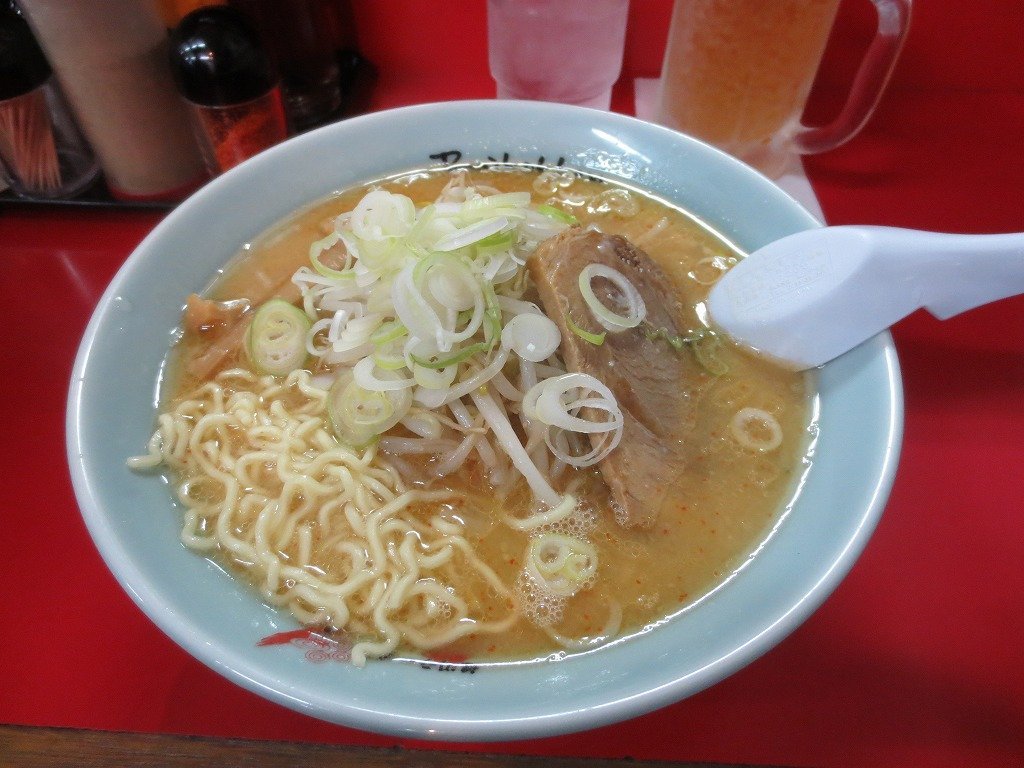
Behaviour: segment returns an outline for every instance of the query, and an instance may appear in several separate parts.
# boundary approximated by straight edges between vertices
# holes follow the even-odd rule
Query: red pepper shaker
[[[183,18],[172,33],[170,54],[173,73],[179,90],[190,105],[205,160],[213,174],[223,172],[287,137],[287,125],[278,74],[271,59],[261,45],[258,35],[243,15],[228,7],[212,6],[198,9]]]

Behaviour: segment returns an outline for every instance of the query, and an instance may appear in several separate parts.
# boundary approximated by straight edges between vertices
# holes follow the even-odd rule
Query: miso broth
[[[808,379],[724,342],[715,346],[713,366],[686,349],[666,349],[666,354],[689,355],[688,376],[678,385],[692,459],[680,476],[667,479],[670,489],[650,529],[622,528],[616,521],[599,467],[564,470],[557,482],[561,489],[573,478],[583,506],[560,530],[576,530],[597,552],[597,571],[590,585],[564,600],[551,600],[524,584],[522,575],[530,534],[505,525],[503,516],[526,518],[534,501],[525,481],[496,486],[475,452],[457,472],[437,478],[432,472],[444,456],[404,455],[396,463],[410,488],[455,491],[446,498],[411,503],[406,512],[426,528],[435,517],[456,525],[476,555],[509,590],[504,594],[482,570],[459,566],[465,554],[458,550],[447,567],[445,589],[474,608],[474,620],[510,624],[499,632],[468,632],[426,650],[401,642],[387,654],[500,663],[584,651],[658,625],[722,583],[755,552],[781,518],[807,465],[811,389]],[[712,284],[741,255],[726,239],[685,212],[639,190],[557,169],[497,166],[412,172],[330,196],[295,214],[244,246],[204,296],[218,302],[263,302],[310,261],[310,245],[330,234],[336,216],[353,208],[371,187],[406,196],[419,207],[435,201],[456,172],[466,174],[467,184],[493,192],[529,191],[533,204],[550,206],[575,217],[578,224],[625,236],[659,263],[683,298],[690,329],[706,329],[700,306]],[[336,524],[321,525],[333,512],[310,511],[270,545],[284,564],[296,564],[325,578],[354,566],[356,555],[336,545]],[[190,372],[193,362],[209,353],[210,333],[187,333],[176,349],[164,400],[168,408],[189,398],[204,383]],[[228,564],[274,602],[287,605],[289,578],[281,575],[271,596],[266,585],[266,568],[220,546],[205,553]],[[745,408],[772,415],[782,435],[778,445],[762,450],[737,436],[735,418]],[[424,592],[412,606],[395,614],[395,621],[425,626],[444,623],[443,591]],[[318,615],[314,605],[303,603],[296,616],[339,637],[367,635],[366,627],[336,626],[335,618]],[[209,372],[251,367],[241,342]],[[235,515],[234,536],[256,535],[258,510]],[[196,540],[211,538],[213,518],[199,515],[191,530]],[[388,556],[399,562],[400,536],[389,544]],[[179,470],[177,482],[208,483]],[[399,423],[388,434],[417,437]],[[288,501],[288,510],[301,510],[302,493]],[[224,491],[218,487],[192,494],[207,493],[220,502]],[[273,483],[274,467],[267,465],[262,482]],[[508,380],[515,380],[515,361],[506,367]],[[325,371],[312,365],[313,381]],[[524,297],[536,300],[527,286]]]

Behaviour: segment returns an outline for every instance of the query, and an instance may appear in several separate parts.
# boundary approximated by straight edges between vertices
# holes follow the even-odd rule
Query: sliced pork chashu
[[[688,403],[684,383],[692,365],[688,355],[671,347],[663,338],[652,338],[651,329],[664,329],[669,335],[685,334],[684,309],[666,275],[650,257],[623,237],[574,227],[541,243],[527,264],[547,314],[559,325],[562,337],[561,350],[569,370],[590,374],[605,383],[613,392],[625,418],[620,444],[599,465],[616,503],[616,519],[625,527],[649,527],[655,520],[673,484],[691,456],[683,434]],[[568,319],[587,332],[599,333],[604,330],[593,317],[579,289],[578,278],[585,265],[599,263],[618,271],[636,287],[646,304],[647,318],[639,327],[619,332],[608,332],[602,345],[595,345],[583,339],[568,326]],[[619,291],[604,278],[595,278],[591,284],[599,300],[615,312]]]

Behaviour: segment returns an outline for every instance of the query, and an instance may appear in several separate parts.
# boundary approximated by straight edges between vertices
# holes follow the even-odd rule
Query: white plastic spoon
[[[736,264],[715,284],[707,303],[713,324],[741,343],[801,370],[825,364],[922,307],[941,320],[987,303],[1024,292],[1024,234],[955,235],[873,226],[834,226],[803,231],[767,244]]]

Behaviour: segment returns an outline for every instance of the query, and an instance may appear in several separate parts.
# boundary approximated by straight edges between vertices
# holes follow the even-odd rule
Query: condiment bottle
[[[184,17],[171,35],[171,67],[179,90],[190,105],[194,123],[208,169],[214,174],[225,171],[255,154],[287,137],[287,126],[278,75],[256,32],[242,14],[228,7],[213,6],[195,10]]]
[[[173,30],[181,20],[189,13],[200,7],[214,5],[224,4],[228,0],[159,0],[160,11],[166,26],[168,30]]]
[[[187,111],[175,89],[167,59],[167,31],[154,0],[17,0],[48,59],[87,139],[98,157],[110,191],[117,198],[129,200],[177,200],[209,178],[190,126]]]
[[[342,79],[336,47],[344,8],[339,0],[229,0],[231,6],[243,11],[255,24],[275,57],[281,72],[287,113],[293,130],[301,132],[318,126],[337,118],[342,104]]]
[[[17,195],[28,198],[53,199],[72,197],[89,187],[98,175],[99,168],[91,150],[73,119],[45,57],[26,22],[9,3],[0,2],[0,175]]]

